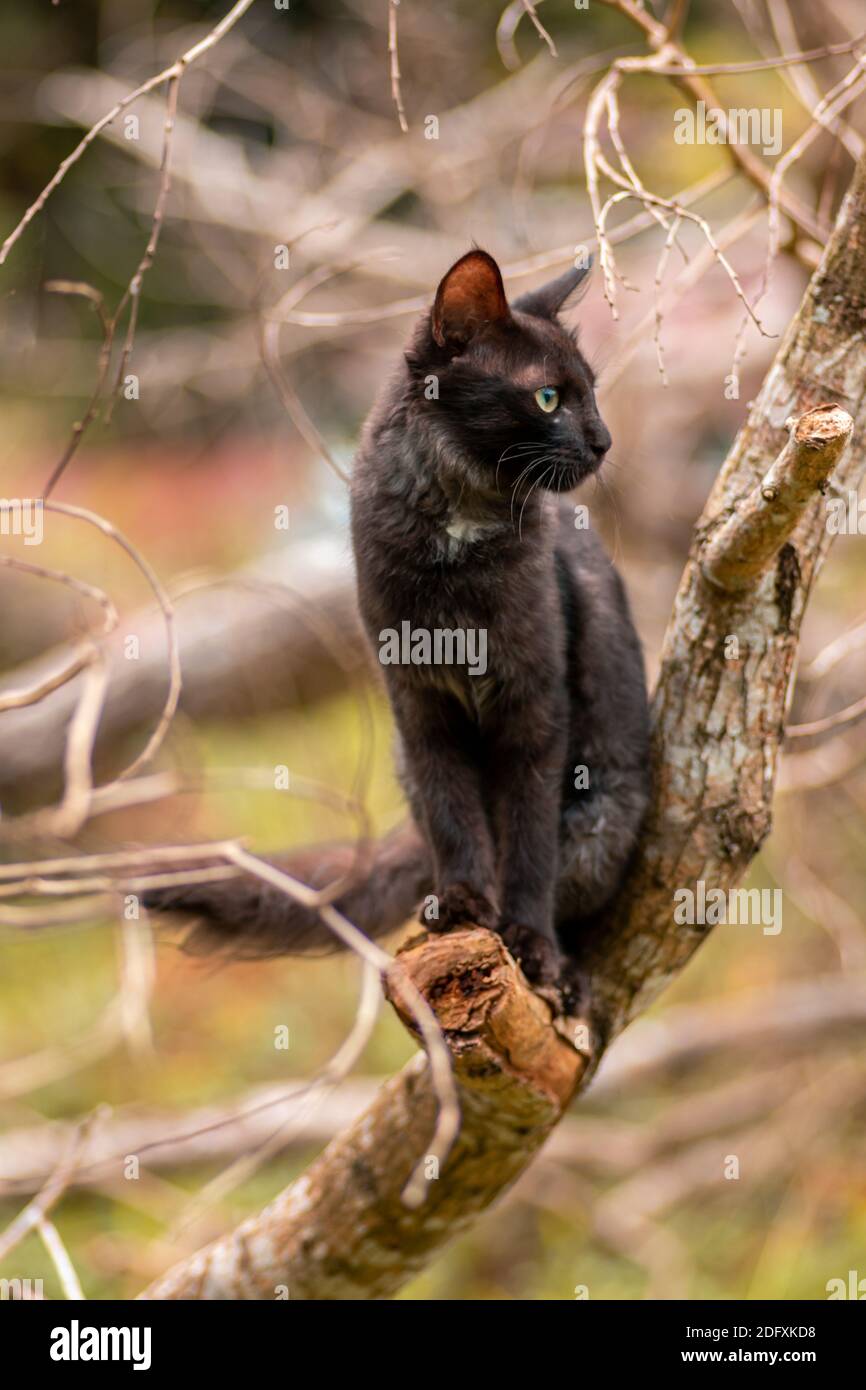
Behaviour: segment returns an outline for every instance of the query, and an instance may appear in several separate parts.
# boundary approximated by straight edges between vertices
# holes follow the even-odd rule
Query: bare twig
[[[96,1111],[79,1125],[72,1136],[66,1153],[61,1159],[53,1173],[37,1196],[24,1208],[0,1237],[0,1262],[14,1249],[27,1234],[45,1220],[50,1212],[64,1194],[73,1179],[93,1128],[101,1116],[102,1111]]]
[[[36,1227],[38,1233],[53,1264],[65,1296],[69,1300],[84,1300],[85,1296],[70,1256],[55,1226],[44,1218],[39,1218]]]
[[[866,717],[866,696],[828,716],[812,721],[786,727],[785,734],[786,741],[795,741],[803,739],[811,741],[820,741],[829,735],[835,735],[857,724]]]
[[[75,835],[88,817],[93,787],[92,754],[98,725],[104,704],[107,681],[105,662],[98,650],[94,648],[91,660],[86,665],[78,705],[69,726],[64,764],[65,783],[63,797],[58,807],[50,815],[52,830],[61,838]]]
[[[656,65],[653,70],[657,75],[670,76],[680,76],[687,73],[693,76],[732,75],[772,70],[820,61],[830,56],[844,55],[854,51],[866,42],[866,34],[861,34],[856,38],[803,51],[787,52],[768,58],[727,63],[709,64],[680,63]]]
[[[821,679],[851,654],[862,649],[866,644],[866,621],[861,621],[847,632],[842,634],[829,643],[800,670],[800,679],[812,682]]]
[[[132,543],[110,522],[93,511],[69,504],[46,502],[45,508],[82,521],[98,529],[122,548],[140,571],[152,590],[163,614],[168,648],[169,681],[164,704],[157,724],[140,753],[124,769],[115,780],[120,781],[128,779],[153,758],[163,742],[177,707],[181,686],[181,673],[173,606],[161,582],[150,564]]]
[[[79,644],[62,667],[23,689],[0,693],[0,712],[29,706],[38,702],[82,672],[92,659],[94,649],[90,640]],[[119,618],[116,608],[108,595],[104,590],[61,571],[54,570],[9,556],[0,556],[0,565],[63,584],[82,596],[97,602],[103,610],[102,636],[107,636],[116,628]]]
[[[409,133],[409,127],[404,108],[401,85],[401,77],[399,60],[397,9],[401,0],[388,0],[388,49],[390,69],[391,92],[401,130],[405,133]]]

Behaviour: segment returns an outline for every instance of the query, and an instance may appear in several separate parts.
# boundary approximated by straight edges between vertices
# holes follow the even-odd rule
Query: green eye
[[[551,413],[556,410],[559,403],[559,393],[554,387],[545,386],[534,392],[534,398],[541,409],[546,413]]]

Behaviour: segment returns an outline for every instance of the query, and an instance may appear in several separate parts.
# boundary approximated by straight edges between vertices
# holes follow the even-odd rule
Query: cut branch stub
[[[407,943],[397,957],[400,966],[432,1007],[452,1051],[458,1081],[473,1085],[490,1079],[492,1066],[513,1084],[525,1087],[564,1110],[578,1086],[584,1060],[552,1026],[550,1010],[541,998],[532,991],[497,934],[477,927],[441,935],[418,936]],[[388,997],[406,1026],[415,1031],[414,1014],[400,992],[400,970],[392,970],[388,983]]]
[[[849,413],[836,404],[822,404],[789,421],[790,437],[783,450],[761,481],[731,515],[709,538],[705,546],[701,564],[703,575],[710,583],[729,593],[743,592],[755,583],[792,533],[806,508],[824,488],[850,437],[854,421]]]
[[[440,1248],[463,1230],[520,1175],[561,1117],[583,1075],[585,1061],[554,1029],[547,1005],[534,994],[496,934],[476,927],[414,940],[403,950],[388,982],[393,1004],[408,1024],[412,1013],[401,993],[401,976],[412,981],[436,1013],[452,1057],[461,1110],[461,1131],[440,1173],[431,1165],[428,1198],[418,1207],[407,1207],[402,1196],[407,1180],[431,1141],[437,1106],[426,1055],[418,1054],[378,1095],[361,1117],[325,1149],[311,1167],[264,1211],[164,1275],[140,1297],[147,1299],[264,1300],[285,1297],[310,1300],[373,1299],[390,1296]]]

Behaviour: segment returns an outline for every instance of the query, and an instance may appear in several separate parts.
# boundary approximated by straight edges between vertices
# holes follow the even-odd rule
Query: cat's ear
[[[473,249],[458,260],[444,276],[438,287],[432,312],[432,330],[435,341],[440,346],[465,344],[476,333],[487,325],[505,322],[511,317],[499,267],[489,254],[479,249]]]
[[[527,292],[514,301],[513,307],[519,311],[536,317],[554,318],[570,297],[585,280],[592,265],[592,257],[589,257],[586,266],[571,268],[555,279],[535,290]]]

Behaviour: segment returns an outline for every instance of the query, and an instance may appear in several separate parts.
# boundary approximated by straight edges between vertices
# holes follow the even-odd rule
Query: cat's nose
[[[610,433],[600,419],[588,426],[586,434],[586,442],[592,453],[600,460],[610,449],[612,441]]]

